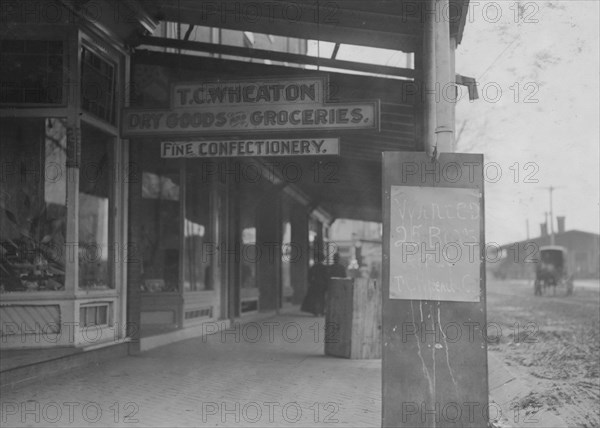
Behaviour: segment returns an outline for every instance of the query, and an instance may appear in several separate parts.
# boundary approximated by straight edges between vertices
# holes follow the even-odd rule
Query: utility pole
[[[552,194],[554,189],[551,185],[549,188],[550,214],[550,220],[551,240],[551,245],[555,244],[554,228],[553,226],[554,222],[553,209]]]
[[[555,239],[553,223],[554,223],[553,212],[553,199],[552,197],[553,191],[557,189],[557,187],[551,186],[547,187],[544,188],[549,190],[549,205],[550,229],[550,233],[551,245],[555,245]]]

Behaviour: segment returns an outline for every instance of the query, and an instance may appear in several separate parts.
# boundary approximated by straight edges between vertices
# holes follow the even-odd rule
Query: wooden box
[[[381,314],[381,295],[380,282],[375,280],[363,278],[332,278],[329,283],[325,311],[325,354],[335,356],[353,359],[376,359],[381,358],[382,319]]]

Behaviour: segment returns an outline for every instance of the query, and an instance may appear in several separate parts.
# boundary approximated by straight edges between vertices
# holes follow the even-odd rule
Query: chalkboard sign
[[[433,160],[424,152],[383,152],[382,217],[383,221],[382,312],[382,427],[464,427],[477,428],[489,425],[487,349],[486,322],[484,163],[482,154],[441,153],[439,159]]]
[[[390,203],[390,231],[389,252],[390,258],[389,299],[480,302],[480,220],[481,194],[479,190],[474,188],[425,187],[418,186],[391,186]]]

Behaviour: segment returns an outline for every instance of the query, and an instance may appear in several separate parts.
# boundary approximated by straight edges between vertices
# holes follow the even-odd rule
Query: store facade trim
[[[84,349],[121,343],[127,340],[126,296],[127,290],[127,261],[131,255],[127,238],[128,218],[127,206],[128,188],[124,185],[130,172],[128,143],[119,137],[119,121],[129,85],[129,51],[124,37],[143,26],[138,20],[122,27],[105,26],[98,20],[86,20],[76,6],[56,1],[38,2],[3,2],[0,55],[2,90],[0,96],[0,126],[2,130],[1,229],[2,270],[0,315],[2,348],[73,348]],[[103,1],[101,10],[107,14],[113,5]]]

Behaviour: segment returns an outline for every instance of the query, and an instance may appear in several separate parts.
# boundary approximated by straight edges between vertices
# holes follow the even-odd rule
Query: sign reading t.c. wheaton
[[[228,135],[244,132],[255,132],[290,131],[379,129],[379,100],[344,103],[326,103],[326,94],[327,80],[323,77],[270,79],[240,81],[223,81],[191,83],[178,83],[171,87],[171,109],[122,109],[121,136],[125,138],[135,136],[187,136]]]

